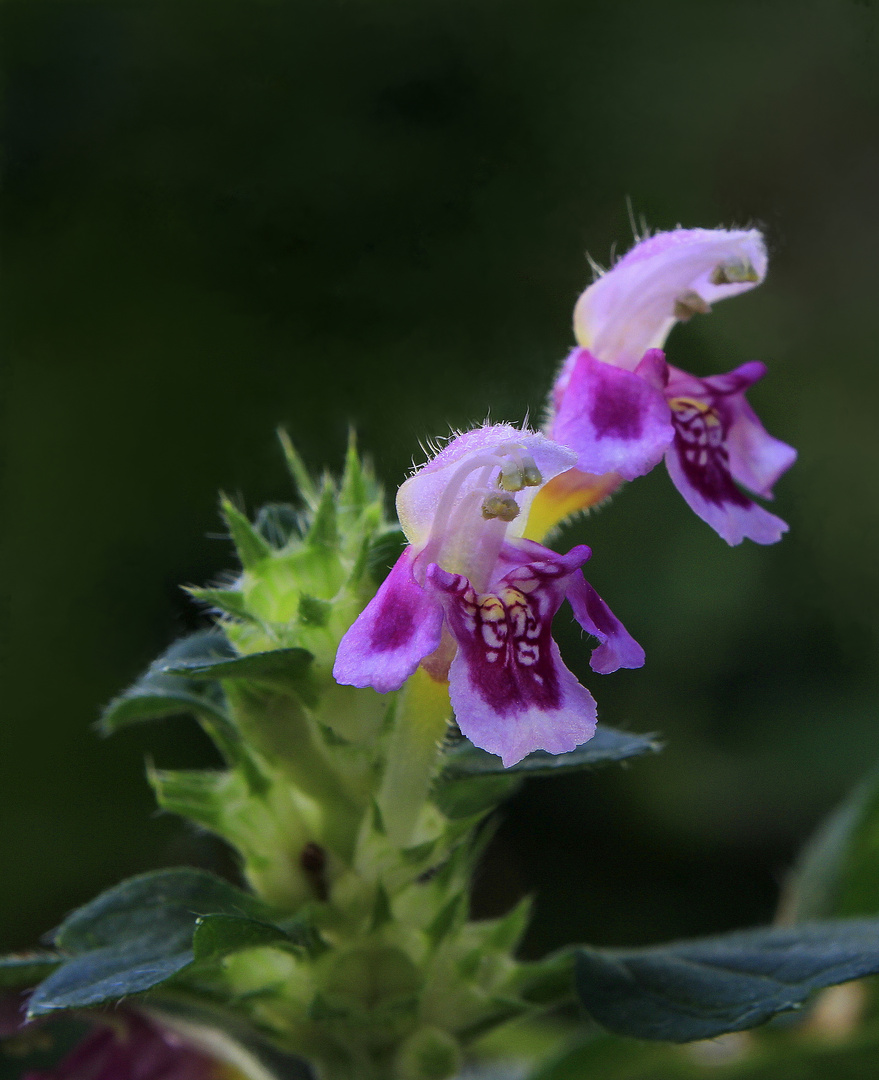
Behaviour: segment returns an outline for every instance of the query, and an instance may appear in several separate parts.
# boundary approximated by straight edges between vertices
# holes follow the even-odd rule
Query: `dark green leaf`
[[[532,776],[559,774],[610,762],[614,762],[659,750],[659,744],[654,736],[633,734],[600,725],[592,739],[569,753],[554,755],[541,750],[534,752],[512,766],[504,768],[500,758],[476,747],[464,738],[446,752],[441,777],[443,781],[491,774],[508,775],[522,773]]]
[[[0,957],[0,989],[11,989],[31,987],[35,985],[53,971],[62,961],[56,954],[44,952],[31,952]]]
[[[218,913],[265,921],[268,910],[263,902],[205,871],[180,868],[149,873],[121,883],[67,917],[54,936],[54,944],[70,957],[41,983],[30,1000],[30,1015],[36,1016],[58,1009],[95,1005],[152,988],[181,971],[193,961],[193,937],[199,917]]]
[[[483,750],[464,739],[447,750],[444,760],[443,777],[453,781],[463,777],[482,777],[489,773],[509,774],[522,771],[533,777],[544,777],[553,773],[570,772],[611,761],[619,761],[642,754],[649,754],[659,750],[659,744],[652,735],[639,735],[600,726],[591,740],[567,754],[548,754],[541,749],[504,769],[500,758]]]
[[[789,886],[784,906],[785,916],[790,922],[836,915],[851,916],[879,913],[879,770],[873,770],[822,824],[804,850]]]
[[[275,944],[292,944],[291,938],[276,925],[236,915],[216,914],[201,917],[197,921],[192,941],[195,961],[212,961],[243,949]]]
[[[247,517],[228,498],[224,497],[221,500],[221,508],[242,566],[246,569],[254,568],[271,555],[273,549]]]
[[[106,735],[132,723],[184,713],[196,715],[207,714],[223,721],[227,720],[222,692],[218,685],[204,685],[191,680],[169,675],[167,669],[192,664],[196,669],[236,655],[234,650],[219,628],[210,628],[195,633],[177,641],[129,688],[111,702],[102,713],[99,726]]]
[[[574,771],[659,750],[659,745],[653,736],[632,734],[601,726],[591,741],[566,754],[554,755],[541,751],[535,752],[509,768],[504,768],[499,757],[488,753],[462,738],[445,752],[441,772],[435,783],[435,796],[440,809],[449,817],[457,818],[486,812],[510,796],[525,776],[546,776]]]
[[[175,662],[162,669],[163,674],[195,680],[245,679],[256,682],[267,680],[273,682],[282,679],[294,681],[303,678],[310,666],[314,656],[306,650],[294,647],[236,656],[232,659],[204,660],[196,658]]]
[[[836,920],[803,924],[793,927],[770,927],[639,950],[580,949],[577,954],[576,983],[579,996],[589,1013],[602,1025],[618,1035],[678,1042],[705,1039],[759,1025],[778,1013],[799,1008],[814,990],[879,972],[879,920]]]

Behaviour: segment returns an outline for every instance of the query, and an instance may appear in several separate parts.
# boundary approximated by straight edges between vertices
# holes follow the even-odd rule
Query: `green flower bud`
[[[422,1027],[412,1034],[401,1046],[395,1064],[395,1076],[401,1080],[446,1080],[458,1073],[461,1065],[461,1052],[459,1044],[451,1035],[434,1027]]]

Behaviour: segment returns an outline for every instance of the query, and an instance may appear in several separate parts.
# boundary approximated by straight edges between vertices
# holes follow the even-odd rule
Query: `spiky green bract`
[[[292,1052],[314,1061],[323,1080],[440,1080],[457,1072],[465,1042],[530,1007],[524,970],[511,956],[525,927],[527,904],[499,921],[471,922],[467,902],[473,867],[489,834],[480,824],[497,803],[483,793],[472,810],[456,799],[453,815],[439,801],[450,711],[447,688],[419,671],[401,691],[385,695],[334,683],[331,669],[340,640],[402,551],[403,535],[385,516],[382,492],[351,441],[342,478],[312,479],[289,440],[282,436],[286,459],[300,495],[300,507],[273,503],[252,521],[240,507],[223,498],[222,509],[242,569],[224,585],[188,591],[213,611],[216,625],[176,645],[108,708],[102,721],[106,731],[153,716],[190,711],[216,741],[227,767],[217,771],[148,771],[159,804],[221,836],[237,850],[250,889],[276,914],[229,936],[228,915],[219,927],[222,948],[203,950],[195,942],[170,978],[159,977],[150,993],[222,1002]],[[292,946],[287,938],[294,923],[300,938],[307,928],[310,947]]]

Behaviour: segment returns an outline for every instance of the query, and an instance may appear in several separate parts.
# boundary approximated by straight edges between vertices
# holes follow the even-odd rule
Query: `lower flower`
[[[475,744],[499,756],[507,767],[538,748],[554,753],[568,752],[594,735],[596,713],[595,700],[564,665],[551,634],[551,621],[565,598],[581,626],[601,642],[592,655],[592,669],[603,673],[644,664],[644,652],[582,576],[581,568],[592,553],[583,545],[562,556],[520,536],[525,516],[517,496],[561,472],[574,456],[541,436],[500,426],[468,433],[448,445],[441,468],[424,467],[434,513],[426,507],[417,472],[402,489],[401,521],[408,523],[406,500],[411,500],[430,527],[406,549],[376,595],[342,640],[333,672],[338,682],[387,692],[399,688],[421,663],[436,681],[448,679],[451,703],[462,732]]]

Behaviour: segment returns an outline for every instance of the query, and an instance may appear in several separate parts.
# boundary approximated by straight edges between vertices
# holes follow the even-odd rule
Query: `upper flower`
[[[767,267],[767,256],[762,236],[758,230],[678,229],[644,238],[581,294],[574,308],[575,340],[600,360],[633,371],[649,348],[661,348],[676,321],[686,321],[697,313],[707,313],[712,303],[744,292],[763,282]]]
[[[608,492],[608,486],[595,485],[595,478],[612,474],[626,481],[647,473],[664,455],[671,477],[691,507],[732,545],[746,537],[763,544],[777,541],[788,527],[741,491],[738,483],[764,498],[771,498],[772,484],[795,460],[795,450],[768,435],[744,398],[745,391],[766,372],[763,364],[751,363],[725,375],[702,379],[667,365],[660,349],[675,322],[709,311],[711,303],[753,287],[765,277],[766,249],[758,231],[677,230],[643,240],[580,295],[575,310],[575,331],[580,345],[566,359],[553,388],[552,414],[546,426],[550,436],[577,450],[585,506],[593,491]],[[570,501],[576,484],[558,484],[547,494]]]
[[[576,454],[539,434],[494,424],[458,436],[399,488],[397,510],[409,544],[372,601],[353,624],[339,647],[333,674],[340,683],[372,687],[381,692],[398,689],[421,663],[436,680],[448,678],[451,702],[463,734],[510,765],[537,748],[563,753],[590,739],[595,727],[595,701],[563,664],[550,632],[552,617],[567,597],[580,624],[601,642],[592,655],[592,668],[602,673],[643,664],[643,652],[580,574],[591,552],[583,545],[563,556],[522,538],[529,505],[542,484],[575,465]]]

